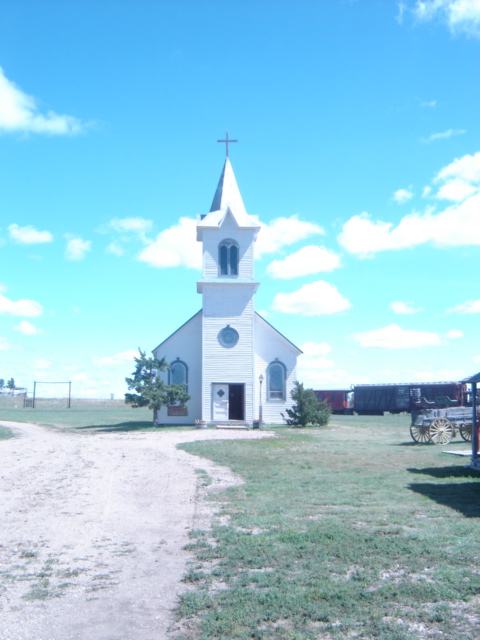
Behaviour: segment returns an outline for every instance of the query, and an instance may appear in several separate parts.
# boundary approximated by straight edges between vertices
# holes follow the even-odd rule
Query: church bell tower
[[[202,337],[202,420],[218,423],[226,422],[231,423],[240,422],[252,424],[254,417],[255,391],[254,387],[255,367],[254,329],[255,325],[254,296],[259,284],[254,278],[254,243],[260,228],[258,221],[247,214],[237,184],[228,155],[228,137],[227,133],[227,156],[209,213],[199,218],[197,225],[197,240],[202,242],[203,254],[202,278],[197,284],[197,291],[202,294],[203,304]]]

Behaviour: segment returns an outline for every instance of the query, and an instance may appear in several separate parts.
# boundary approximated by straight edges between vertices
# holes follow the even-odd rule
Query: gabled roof
[[[289,340],[263,317],[259,313],[255,311],[255,317],[264,323],[268,327],[275,332],[276,335],[280,337],[285,344],[293,351],[300,355],[304,352]]]
[[[229,158],[227,156],[212,203],[209,213],[201,217],[197,224],[197,240],[202,240],[202,234],[204,229],[217,229],[221,227],[227,216],[231,216],[238,227],[245,229],[251,229],[257,233],[260,229],[260,227],[257,220],[247,214],[233,171]]]
[[[156,347],[152,349],[152,353],[153,353],[157,350],[174,336],[177,334],[197,317],[202,314],[202,309],[201,309],[184,323],[176,330]]]

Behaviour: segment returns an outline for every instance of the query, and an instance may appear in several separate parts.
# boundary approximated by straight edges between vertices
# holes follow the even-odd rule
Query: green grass
[[[5,427],[0,426],[0,440],[5,439],[7,439],[13,437],[13,432],[9,429]]]
[[[246,483],[217,496],[223,515],[229,515],[229,525],[215,527],[212,532],[194,532],[190,548],[196,555],[185,580],[196,587],[184,595],[178,612],[186,631],[177,637],[185,640],[242,639],[302,640],[348,638],[391,640],[421,639],[474,640],[480,634],[480,550],[477,544],[480,532],[480,475],[464,468],[468,459],[442,454],[442,449],[467,450],[469,445],[457,439],[446,447],[414,444],[409,435],[409,416],[333,418],[330,427],[312,430],[277,429],[278,438],[260,441],[199,442],[182,445],[185,450],[211,459],[241,474]]]
[[[152,411],[145,408],[133,408],[119,401],[112,406],[102,406],[102,404],[89,401],[76,400],[75,405],[70,408],[45,408],[39,407],[33,408],[1,408],[0,420],[9,421],[28,422],[86,433],[101,431],[105,432],[140,431],[152,428]]]

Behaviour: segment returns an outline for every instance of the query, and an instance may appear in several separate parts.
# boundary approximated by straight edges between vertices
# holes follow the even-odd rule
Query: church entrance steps
[[[229,430],[236,429],[247,430],[251,428],[248,424],[242,421],[229,421],[227,422],[217,422],[214,426],[218,429],[231,429]]]

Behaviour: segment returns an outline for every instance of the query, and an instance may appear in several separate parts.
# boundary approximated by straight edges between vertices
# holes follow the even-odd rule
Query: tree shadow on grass
[[[412,440],[408,441],[399,443],[394,443],[392,446],[410,447],[417,446],[427,445],[432,446],[432,443],[429,442],[425,443],[418,443]]]
[[[151,421],[128,421],[110,425],[88,425],[76,427],[76,430],[94,430],[97,432],[118,432],[141,431],[149,429],[149,430],[158,429],[154,427]]]
[[[448,467],[441,467],[418,469],[407,469],[412,473],[428,475],[439,480],[450,478],[466,479],[466,482],[437,483],[413,483],[408,486],[411,490],[459,512],[469,518],[480,517],[480,474],[472,469],[459,466],[452,466]]]

